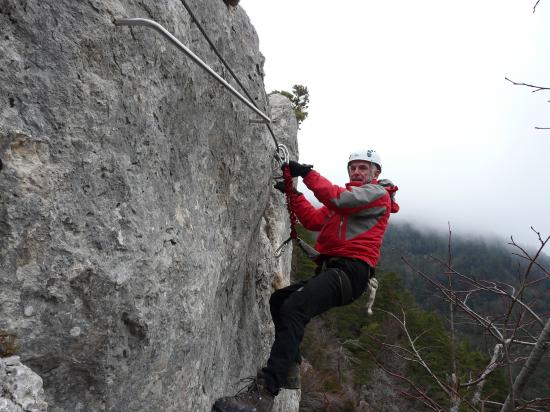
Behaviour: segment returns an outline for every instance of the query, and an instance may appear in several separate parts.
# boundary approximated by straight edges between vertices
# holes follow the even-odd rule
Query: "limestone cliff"
[[[252,113],[195,64],[157,34],[144,28],[116,27],[112,19],[120,17],[145,17],[158,21],[233,84],[179,0],[158,2],[123,0],[0,0],[0,329],[18,335],[21,361],[42,376],[49,411],[207,411],[216,397],[236,391],[238,379],[252,374],[266,360],[272,337],[268,303],[273,283],[288,283],[289,251],[279,260],[273,259],[273,251],[288,234],[283,198],[272,190],[274,143],[264,124],[249,123]],[[222,0],[187,0],[218,49],[261,107],[269,106],[263,83],[263,58],[258,49],[258,39],[242,7],[228,8]],[[271,113],[277,137],[296,154],[296,123],[288,100],[273,97]],[[298,392],[285,391],[278,399],[278,411],[297,410]]]

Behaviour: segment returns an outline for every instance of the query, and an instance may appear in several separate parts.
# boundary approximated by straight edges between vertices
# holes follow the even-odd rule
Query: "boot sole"
[[[213,406],[211,411],[214,412],[227,412],[227,410],[225,410],[221,407],[219,405],[215,405],[217,404],[217,401],[216,401]]]
[[[232,407],[228,408],[223,406],[216,405],[217,403],[217,401],[215,402],[211,410],[211,412],[236,412],[243,411],[243,409],[241,408],[237,408],[239,409]]]
[[[297,390],[301,389],[301,384],[300,379],[296,378],[292,379],[290,379],[281,386],[282,389]]]

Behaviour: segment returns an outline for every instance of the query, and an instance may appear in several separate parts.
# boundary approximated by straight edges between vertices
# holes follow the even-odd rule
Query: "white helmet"
[[[371,149],[361,150],[353,152],[349,157],[348,166],[351,161],[358,160],[368,161],[377,165],[380,171],[382,170],[382,163],[381,158],[376,151]]]

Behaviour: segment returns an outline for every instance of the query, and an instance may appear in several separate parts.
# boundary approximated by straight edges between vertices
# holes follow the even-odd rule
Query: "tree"
[[[299,126],[306,119],[308,115],[307,111],[309,103],[309,92],[306,86],[300,85],[293,85],[292,92],[284,91],[274,91],[269,94],[277,93],[282,95],[286,97],[291,101],[293,105],[293,109]]]
[[[539,86],[527,83],[521,82],[516,82],[512,80],[507,77],[505,77],[505,79],[514,85],[524,86],[532,89],[532,92],[546,91],[550,90],[550,87]],[[533,8],[533,13],[535,13],[536,9],[539,4],[541,0],[537,0],[534,5]],[[536,126],[535,129],[540,130],[550,130],[550,127],[540,127]]]
[[[491,364],[490,358],[463,337],[453,338],[440,314],[421,308],[408,288],[404,286],[398,274],[380,269],[377,274],[379,285],[373,316],[367,316],[366,308],[368,293],[348,305],[334,309],[313,320],[307,329],[302,350],[308,368],[303,377],[302,406],[304,410],[341,412],[355,410],[364,412],[414,410],[450,410],[452,392],[446,387],[451,352],[455,354],[457,368],[456,381],[463,383],[483,374],[486,365]],[[481,400],[487,392],[492,398],[503,402],[507,393],[507,386],[504,374],[501,369],[487,373],[479,390]],[[293,266],[299,278],[311,275],[312,263],[297,249],[294,254]],[[473,397],[476,384],[467,389],[460,389]],[[426,367],[412,356],[415,351],[419,353]],[[308,233],[298,226],[301,238],[308,239]],[[440,381],[442,386],[434,385],[434,375]],[[407,328],[405,333],[401,323]],[[428,368],[432,374],[425,373]],[[411,349],[410,340],[415,349]]]
[[[533,89],[532,92],[546,91],[550,90],[550,87],[539,86],[527,83],[520,82],[516,82],[512,80],[507,77],[505,77],[505,79],[514,85],[524,86]],[[550,130],[550,127],[542,127],[536,126],[535,129],[540,130]]]
[[[449,229],[449,256],[447,261],[433,257],[444,269],[443,275],[430,276],[410,266],[412,270],[422,278],[450,304],[451,347],[449,353],[447,375],[443,376],[434,366],[421,346],[421,335],[414,335],[408,323],[408,316],[404,311],[399,315],[392,313],[406,337],[406,346],[388,345],[392,352],[404,361],[419,365],[431,382],[448,396],[451,412],[457,412],[462,408],[474,411],[482,410],[489,406],[498,407],[501,412],[509,412],[519,410],[541,410],[537,408],[550,406],[550,397],[523,400],[523,395],[529,381],[550,345],[550,315],[536,314],[529,289],[537,288],[550,280],[550,271],[538,262],[544,248],[550,240],[550,235],[545,239],[533,229],[538,238],[539,248],[532,254],[512,239],[510,244],[518,251],[514,254],[524,260],[525,264],[516,285],[476,278],[459,272],[452,267],[451,231]],[[463,316],[462,322],[468,319],[484,331],[493,346],[491,359],[482,370],[465,381],[461,380],[460,366],[456,341],[457,327],[456,316],[458,310]],[[507,378],[507,397],[501,400],[494,400],[490,394],[483,398],[482,392],[488,377],[497,370],[503,370]],[[428,391],[399,372],[388,371],[395,377],[410,384],[419,399],[432,410],[442,410],[441,401],[430,396]],[[476,305],[476,295],[493,294],[500,298],[502,305],[491,313],[484,313]]]

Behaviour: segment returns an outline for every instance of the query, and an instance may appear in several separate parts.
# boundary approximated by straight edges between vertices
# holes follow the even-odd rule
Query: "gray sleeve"
[[[364,206],[384,196],[387,192],[385,188],[379,185],[373,184],[367,184],[359,187],[353,187],[351,190],[341,193],[340,197],[332,200],[333,204],[338,208],[352,208]]]
[[[395,186],[393,182],[389,179],[382,179],[378,181],[378,184],[385,187],[387,186],[391,187]]]

